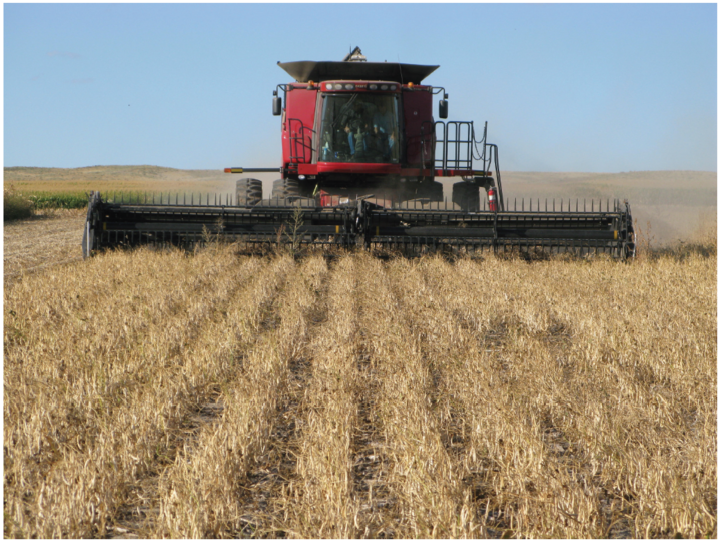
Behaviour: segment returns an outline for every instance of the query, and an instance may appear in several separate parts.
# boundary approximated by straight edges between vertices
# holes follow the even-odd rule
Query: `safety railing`
[[[434,146],[434,167],[441,170],[474,170],[474,162],[482,163],[482,170],[488,171],[491,163],[491,157],[487,151],[487,122],[484,128],[483,136],[480,140],[476,139],[473,121],[438,121],[434,122],[426,121],[421,125],[421,138],[423,142],[428,139],[428,135],[432,134]]]
[[[444,170],[452,169],[461,170],[473,170],[473,150],[474,134],[473,121],[437,121],[434,126],[435,130],[436,147],[435,164],[436,168]]]
[[[312,142],[314,134],[314,130],[304,125],[300,119],[292,118],[288,120],[289,140],[289,154],[290,163],[310,163],[312,159]]]

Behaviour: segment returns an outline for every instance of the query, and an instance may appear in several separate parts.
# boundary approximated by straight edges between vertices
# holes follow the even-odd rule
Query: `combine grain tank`
[[[448,95],[444,88],[423,84],[423,80],[440,66],[367,62],[357,48],[340,62],[301,61],[278,64],[295,82],[278,85],[273,94],[272,113],[281,117],[282,164],[276,168],[226,168],[225,172],[244,175],[236,184],[235,196],[159,194],[132,199],[91,194],[83,242],[83,255],[105,248],[149,244],[191,246],[214,236],[250,243],[287,243],[341,246],[385,247],[415,251],[430,249],[571,252],[580,254],[602,252],[623,259],[636,254],[630,206],[627,201],[520,201],[506,202],[503,196],[497,146],[487,141],[487,122],[477,134],[473,121],[448,121]],[[256,172],[278,172],[270,193],[263,193],[261,180],[245,176]],[[439,178],[453,178],[451,201],[445,198]],[[439,96],[439,121],[433,118],[433,96]]]

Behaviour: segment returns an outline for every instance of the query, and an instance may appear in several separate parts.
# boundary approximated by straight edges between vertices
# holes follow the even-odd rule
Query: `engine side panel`
[[[430,168],[434,166],[433,131],[432,102],[432,92],[430,87],[420,88],[415,87],[414,89],[403,88],[403,105],[406,153],[406,164],[420,166],[421,162],[425,161],[425,167]]]
[[[285,110],[283,112],[282,139],[283,165],[285,169],[289,165],[311,163],[313,159],[313,126],[315,115],[317,92],[317,87],[313,89],[307,89],[308,85],[304,84],[291,84],[287,86]]]

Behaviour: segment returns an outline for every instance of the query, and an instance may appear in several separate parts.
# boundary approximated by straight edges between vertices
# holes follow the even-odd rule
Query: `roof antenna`
[[[398,56],[398,64],[400,73],[401,83],[402,84],[404,84],[404,79],[402,73],[402,65],[400,62],[399,53]]]

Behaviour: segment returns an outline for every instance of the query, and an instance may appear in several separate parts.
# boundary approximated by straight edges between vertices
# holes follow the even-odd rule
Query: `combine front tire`
[[[479,187],[473,183],[464,181],[453,184],[453,189],[452,202],[460,207],[464,211],[478,211],[480,206]]]
[[[300,190],[298,181],[293,179],[278,179],[273,182],[270,204],[273,205],[283,206],[290,205],[296,198],[300,197]]]
[[[262,184],[260,180],[252,178],[244,178],[236,181],[236,188],[237,206],[256,206],[262,199]]]
[[[273,182],[272,193],[271,198],[283,198],[300,196],[299,184],[297,180],[291,179],[279,179],[274,181]]]

